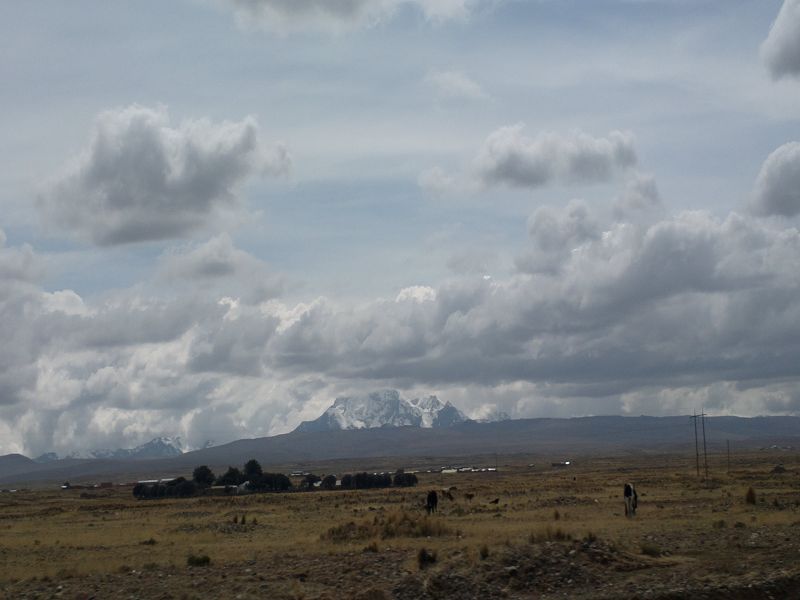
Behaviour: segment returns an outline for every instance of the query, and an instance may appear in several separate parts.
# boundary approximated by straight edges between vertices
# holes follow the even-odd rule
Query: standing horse
[[[429,515],[437,510],[438,500],[437,492],[434,490],[428,492],[426,499],[426,510]]]
[[[638,502],[638,496],[634,486],[631,482],[624,485],[624,492],[623,492],[625,507],[625,514],[627,517],[631,517],[635,516]]]

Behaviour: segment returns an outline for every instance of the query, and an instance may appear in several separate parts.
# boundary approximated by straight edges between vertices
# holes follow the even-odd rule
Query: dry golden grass
[[[759,454],[739,458],[731,475],[716,470],[709,485],[698,480],[688,459],[656,456],[628,459],[584,460],[568,470],[507,465],[497,473],[439,475],[421,474],[418,488],[403,489],[315,492],[135,501],[129,488],[93,491],[94,498],[82,498],[79,491],[44,490],[0,495],[0,584],[14,581],[79,578],[93,574],[151,570],[159,568],[186,569],[188,556],[209,556],[214,567],[271,561],[280,556],[335,562],[338,555],[394,552],[408,572],[417,572],[421,547],[437,558],[428,569],[435,571],[446,557],[463,557],[470,565],[479,565],[513,547],[550,542],[601,540],[666,565],[702,560],[705,565],[717,563],[723,573],[734,554],[759,556],[761,539],[788,539],[783,533],[800,524],[800,479],[797,466],[785,456]],[[621,493],[624,481],[634,481],[640,496],[639,514],[633,519],[624,518]],[[439,513],[427,517],[422,507],[427,490],[453,487],[453,501],[440,497]],[[800,558],[798,545],[791,541],[781,551],[787,562]],[[752,487],[758,496],[755,504],[746,503],[747,490]],[[769,471],[780,461],[788,472],[776,475]]]

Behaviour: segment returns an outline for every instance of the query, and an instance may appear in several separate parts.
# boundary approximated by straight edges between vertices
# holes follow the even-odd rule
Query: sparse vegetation
[[[409,597],[421,597],[428,584],[433,595],[457,597],[461,585],[499,595],[500,588],[524,598],[545,594],[548,586],[560,593],[592,598],[589,580],[601,582],[610,597],[645,579],[650,590],[659,582],[692,581],[698,568],[714,575],[703,582],[712,590],[723,583],[732,589],[771,580],[776,552],[792,556],[797,517],[793,502],[795,479],[769,474],[776,458],[760,455],[714,489],[700,485],[688,469],[653,470],[649,458],[642,458],[640,471],[620,461],[589,465],[576,480],[560,471],[541,476],[533,486],[527,469],[509,470],[490,477],[479,474],[418,474],[421,489],[400,487],[333,489],[311,493],[226,495],[191,482],[198,491],[194,497],[167,496],[166,487],[157,502],[136,502],[128,488],[93,489],[91,499],[81,499],[79,490],[0,494],[0,557],[0,596],[23,597],[34,575],[43,596],[57,596],[57,585],[65,586],[61,597],[75,597],[85,589],[97,589],[98,597],[119,596],[159,597],[141,582],[150,579],[164,582],[155,588],[162,596],[202,595],[189,584],[203,579],[203,593],[209,597],[229,592],[257,598],[265,584],[276,597],[334,596],[342,590],[329,586],[331,572],[357,597],[364,589],[355,573],[370,572],[369,586],[390,596],[399,588]],[[636,519],[624,518],[619,480],[645,481],[651,501],[642,505]],[[427,491],[453,488],[451,499],[440,493],[439,512],[427,517],[423,507]],[[742,501],[748,486],[758,490],[756,509]],[[437,562],[418,561],[422,545]],[[790,576],[800,578],[800,567],[781,565]],[[616,467],[622,463],[629,469],[620,477]],[[682,587],[673,597],[691,596]],[[772,597],[790,597],[783,588]],[[638,587],[633,595],[647,595]],[[775,498],[783,509],[773,509]],[[747,549],[732,554],[731,547]]]

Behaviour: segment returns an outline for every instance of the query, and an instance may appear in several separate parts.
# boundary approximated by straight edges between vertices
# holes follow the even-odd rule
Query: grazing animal
[[[452,501],[454,500],[454,498],[452,494],[449,490],[445,489],[443,489],[441,493],[442,493],[442,496]]]
[[[638,496],[634,486],[631,482],[624,485],[624,492],[623,492],[625,507],[625,514],[627,517],[631,517],[635,516],[638,502]]]
[[[426,499],[426,510],[429,515],[436,512],[438,503],[438,496],[436,491],[433,490],[428,492]]]

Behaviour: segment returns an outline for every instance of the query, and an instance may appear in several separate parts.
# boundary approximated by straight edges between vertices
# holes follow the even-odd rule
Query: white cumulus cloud
[[[761,46],[761,54],[773,77],[777,79],[788,75],[793,76],[800,76],[800,0],[785,0],[771,28],[768,36]]]
[[[567,134],[543,133],[533,138],[528,137],[523,133],[524,125],[519,124],[499,128],[488,136],[474,163],[474,167],[479,178],[485,185],[503,184],[514,187],[536,188],[555,181],[563,183],[578,184],[605,182],[636,164],[637,160],[633,137],[629,132],[613,131],[606,137],[600,139],[579,131]]]
[[[763,216],[773,215],[778,216],[790,217],[800,214],[800,142],[790,142],[778,148],[770,154],[763,164],[756,182],[756,186],[750,207],[755,214]]]
[[[259,173],[282,174],[290,167],[290,157],[283,145],[269,150],[262,145],[256,120],[249,117],[239,122],[214,123],[207,119],[187,120],[172,126],[166,108],[155,108],[133,105],[103,112],[96,119],[89,144],[40,195],[38,204],[45,222],[77,237],[102,246],[182,237],[209,226],[220,212],[237,208],[240,204],[237,191],[244,181]]]

